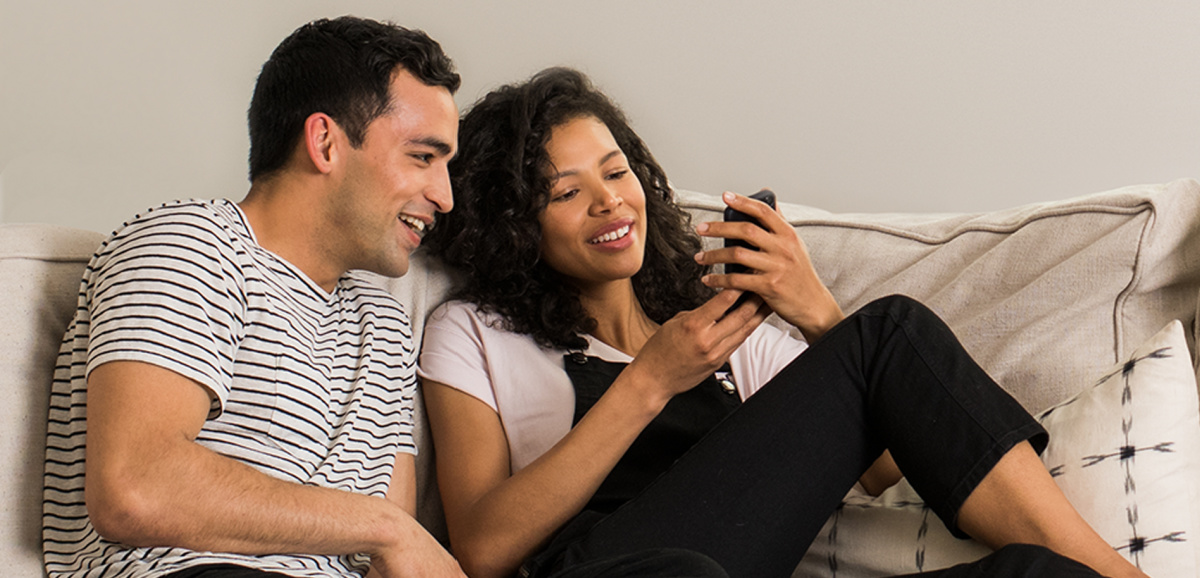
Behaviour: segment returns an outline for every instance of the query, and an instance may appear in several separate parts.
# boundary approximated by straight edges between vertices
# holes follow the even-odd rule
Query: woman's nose
[[[623,201],[619,193],[615,188],[607,186],[601,186],[598,191],[595,204],[601,211],[610,211],[621,205]]]

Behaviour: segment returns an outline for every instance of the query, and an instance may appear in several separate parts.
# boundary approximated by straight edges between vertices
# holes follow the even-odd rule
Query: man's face
[[[325,207],[334,240],[329,246],[350,269],[362,269],[397,278],[408,271],[410,253],[418,247],[425,231],[433,224],[435,212],[447,213],[453,206],[447,164],[457,149],[458,112],[450,92],[442,87],[427,86],[404,69],[397,69],[390,86],[392,108],[368,125],[362,145],[356,149],[348,147],[339,190],[329,197]]]

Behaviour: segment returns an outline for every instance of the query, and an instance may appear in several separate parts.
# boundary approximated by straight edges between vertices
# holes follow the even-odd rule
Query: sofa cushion
[[[43,575],[41,547],[42,477],[49,389],[57,352],[65,330],[75,310],[82,271],[104,236],[98,233],[43,225],[5,225],[0,226],[0,293],[4,298],[0,305],[0,396],[5,402],[0,410],[0,462],[7,465],[0,469],[0,560],[4,561],[5,574],[11,576],[39,576]]]
[[[1197,576],[1200,548],[1200,503],[1197,498],[1200,475],[1200,417],[1195,375],[1180,322],[1173,321],[1154,337],[1134,350],[1125,362],[1109,368],[1093,386],[1065,402],[1046,411],[1038,418],[1053,437],[1042,457],[1062,491],[1107,542],[1153,577]]]
[[[1182,325],[1173,320],[1155,336],[1135,349],[1124,362],[1099,370],[1081,393],[1037,417],[1050,433],[1050,443],[1041,457],[1061,490],[1103,539],[1150,575],[1162,578],[1196,576],[1200,558],[1200,502],[1196,480],[1200,478],[1200,425],[1196,381]],[[980,558],[990,550],[973,541],[955,539],[908,484],[903,481],[876,498],[859,493],[851,494],[822,530],[793,576],[866,576],[933,570]]]
[[[854,310],[876,298],[897,292],[919,299],[944,318],[978,362],[1034,414],[1076,393],[1090,380],[1091,371],[1125,357],[1133,347],[1155,333],[1172,318],[1184,320],[1190,345],[1194,349],[1193,325],[1200,286],[1200,182],[1181,180],[1166,184],[1137,186],[1065,200],[978,214],[835,214],[802,205],[780,203],[780,209],[806,242],[818,273],[845,311]],[[718,197],[681,191],[680,201],[699,221],[720,220],[723,206]]]

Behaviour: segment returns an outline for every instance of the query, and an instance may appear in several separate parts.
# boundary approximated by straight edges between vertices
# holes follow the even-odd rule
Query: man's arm
[[[395,501],[326,488],[297,484],[273,478],[237,461],[218,454],[194,442],[211,408],[209,394],[197,383],[171,371],[146,363],[122,361],[103,364],[91,372],[88,382],[87,448],[85,497],[91,522],[104,538],[133,546],[167,546],[247,554],[305,553],[334,555],[367,552],[383,576],[463,576],[457,565],[445,550]],[[401,468],[404,478],[396,477],[392,485],[411,486],[413,470]]]

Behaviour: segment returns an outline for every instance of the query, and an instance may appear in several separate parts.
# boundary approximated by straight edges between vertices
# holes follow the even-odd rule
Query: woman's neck
[[[580,301],[589,314],[596,322],[596,328],[591,332],[592,337],[610,346],[631,356],[636,356],[646,342],[657,330],[659,325],[649,318],[637,299],[630,281],[611,284],[604,287],[592,287],[581,292]]]

